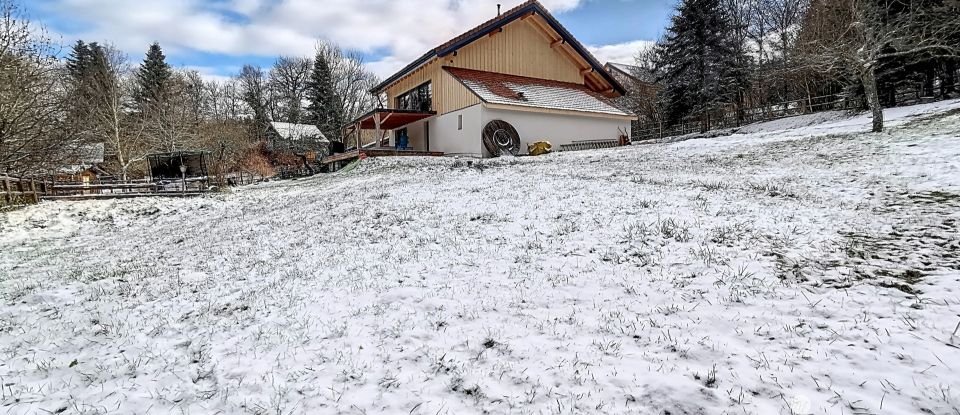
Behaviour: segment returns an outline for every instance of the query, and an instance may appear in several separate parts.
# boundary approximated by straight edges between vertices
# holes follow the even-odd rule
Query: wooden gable
[[[386,92],[389,107],[394,106],[396,97],[427,82],[431,82],[433,94],[433,109],[441,115],[481,102],[470,91],[440,68],[444,66],[455,67],[582,84],[597,92],[613,97],[623,94],[623,87],[607,73],[583,47],[536,1],[530,1],[438,47],[374,88],[373,92]]]

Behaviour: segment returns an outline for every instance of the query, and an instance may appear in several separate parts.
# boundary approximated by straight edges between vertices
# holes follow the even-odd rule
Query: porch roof
[[[436,111],[426,111],[395,109],[377,108],[357,118],[347,125],[348,129],[356,129],[357,125],[361,129],[371,130],[372,129],[377,129],[377,122],[379,117],[379,130],[392,130],[436,115]]]

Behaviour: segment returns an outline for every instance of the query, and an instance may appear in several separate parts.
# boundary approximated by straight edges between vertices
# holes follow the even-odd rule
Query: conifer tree
[[[91,52],[89,47],[83,40],[78,40],[72,47],[69,55],[66,60],[66,67],[72,83],[75,85],[80,83],[85,76],[89,67],[91,58]]]
[[[323,54],[318,53],[314,61],[314,66],[307,84],[308,110],[312,121],[328,139],[336,141],[341,140],[341,128],[344,122],[341,113],[342,106],[337,95],[330,64]]]
[[[693,114],[705,114],[737,101],[739,91],[746,87],[746,71],[745,64],[748,60],[736,43],[729,11],[720,0],[683,0],[679,6],[663,41],[658,47],[658,65],[663,75],[660,81],[665,84],[664,94],[667,104],[667,117],[670,122],[677,122],[685,116]],[[703,129],[709,128],[709,118],[705,116]]]
[[[159,44],[155,42],[149,47],[144,60],[136,74],[137,86],[136,102],[139,110],[143,113],[148,113],[159,105],[164,101],[172,74],[172,70],[165,60],[165,57]]]

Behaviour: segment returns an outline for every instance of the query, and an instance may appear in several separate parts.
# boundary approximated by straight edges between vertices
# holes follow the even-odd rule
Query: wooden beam
[[[581,76],[585,76],[590,73],[594,71],[595,70],[591,67],[587,67],[589,68],[582,69],[580,72]]]
[[[539,18],[531,18],[526,20],[530,24],[542,35],[552,44],[554,42],[558,40],[550,33],[551,31],[546,29],[543,25],[539,23]]]
[[[550,43],[550,47],[553,48],[554,48],[565,43],[565,40],[563,39],[558,39],[560,40],[556,40]]]
[[[488,34],[488,37],[492,37],[501,32],[503,32],[504,29],[501,27],[496,30],[492,31]]]
[[[575,54],[570,51],[568,47],[560,47],[559,50],[561,51],[573,61],[578,68],[581,71],[591,67],[590,63],[585,61],[582,57]]]
[[[521,21],[523,21],[531,17],[536,15],[536,12],[532,12],[530,13],[525,15],[520,18]]]

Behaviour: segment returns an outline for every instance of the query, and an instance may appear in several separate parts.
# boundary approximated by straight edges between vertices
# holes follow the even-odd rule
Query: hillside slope
[[[883,134],[861,134],[855,117],[831,128],[763,129],[726,138],[470,163],[449,159],[370,159],[351,172],[243,188],[232,193],[196,199],[157,199],[48,203],[0,215],[0,413],[387,413],[410,414],[521,413],[741,414],[960,413],[960,338],[952,336],[960,315],[960,100],[890,114],[895,127]]]

